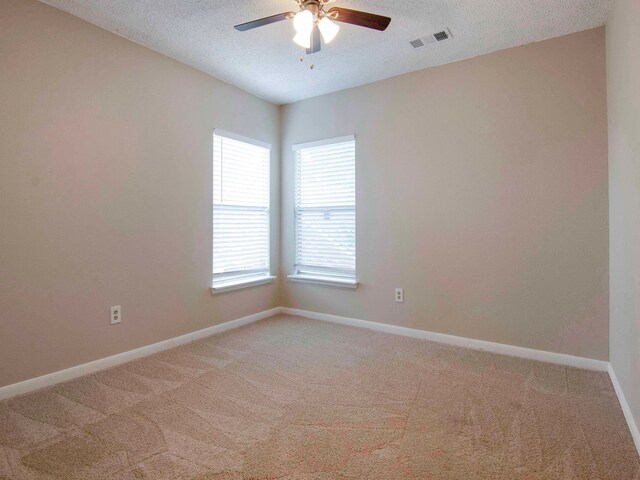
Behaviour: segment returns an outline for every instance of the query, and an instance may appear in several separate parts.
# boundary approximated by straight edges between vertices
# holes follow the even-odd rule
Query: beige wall
[[[279,266],[279,110],[275,106],[188,67],[33,0],[1,0],[0,11],[0,386],[86,362],[277,306],[280,302],[277,284],[212,297],[209,291],[211,268],[211,170],[212,130],[216,127],[273,143],[273,266]],[[117,326],[109,326],[109,306],[122,305],[124,322]]]
[[[607,61],[609,124],[610,251],[611,299],[610,359],[635,418],[636,424],[640,426],[640,26],[640,3],[636,0],[617,0],[607,25]]]
[[[285,272],[293,269],[293,144],[351,134],[357,136],[357,271],[361,287],[356,291],[289,283],[283,300],[287,306],[604,360],[608,359],[608,229],[606,89],[604,28],[600,28],[435,68],[296,103],[283,109],[283,263]],[[405,304],[394,304],[394,287],[405,288]]]

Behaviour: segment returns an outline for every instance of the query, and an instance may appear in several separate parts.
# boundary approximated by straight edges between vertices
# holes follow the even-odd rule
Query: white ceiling
[[[281,22],[245,32],[235,32],[233,25],[278,13],[296,10],[294,0],[41,0],[46,3],[178,60],[275,103],[286,103],[379,80],[404,73],[604,25],[612,0],[338,0],[335,5],[389,16],[393,20],[385,33],[345,24],[334,41],[318,53],[299,60],[304,52],[292,42],[293,28],[291,22]],[[454,39],[413,50],[408,41],[450,27]]]

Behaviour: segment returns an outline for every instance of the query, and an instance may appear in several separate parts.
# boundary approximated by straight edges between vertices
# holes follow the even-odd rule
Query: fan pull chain
[[[304,62],[305,58],[304,56],[300,56],[299,58],[300,62]],[[315,64],[311,64],[310,66],[310,70],[314,70],[315,68]]]

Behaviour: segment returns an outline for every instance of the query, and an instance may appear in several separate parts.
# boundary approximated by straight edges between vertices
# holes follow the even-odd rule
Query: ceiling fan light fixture
[[[337,24],[333,22],[326,16],[319,21],[318,26],[323,38],[325,43],[330,43],[334,39],[338,32],[340,28]]]
[[[311,48],[311,29],[310,31],[304,32],[299,32],[294,36],[293,41],[300,46],[304,48],[309,49]]]
[[[340,24],[345,23],[380,31],[384,31],[390,24],[392,18],[365,12],[338,7],[324,8],[333,3],[337,0],[294,0],[299,8],[299,12],[285,12],[236,25],[235,29],[242,32],[267,25],[287,20],[293,20],[295,34],[293,41],[307,50],[308,55],[320,52],[322,48],[322,43],[329,43],[335,38],[340,29]]]
[[[310,33],[313,28],[314,24],[314,16],[311,11],[307,10],[302,10],[294,16],[293,23],[295,29],[298,34],[302,33],[307,34],[305,33]]]

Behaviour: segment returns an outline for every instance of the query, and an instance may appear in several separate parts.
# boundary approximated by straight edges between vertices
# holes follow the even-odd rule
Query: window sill
[[[356,280],[352,280],[318,276],[306,275],[289,275],[288,278],[290,282],[315,284],[334,287],[352,289],[357,289],[359,284]]]
[[[259,277],[254,277],[239,279],[216,283],[210,287],[211,294],[213,295],[230,291],[242,289],[265,284],[273,282],[277,278],[274,276],[261,276]]]

